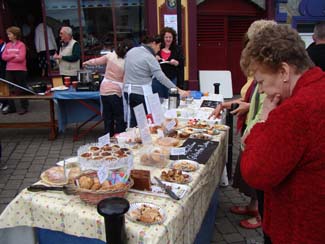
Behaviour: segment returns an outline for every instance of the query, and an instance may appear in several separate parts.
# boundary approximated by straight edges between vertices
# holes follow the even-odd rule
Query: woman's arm
[[[252,187],[263,190],[268,190],[280,184],[294,169],[302,157],[305,150],[308,138],[306,125],[308,124],[304,114],[301,113],[305,108],[288,104],[271,112],[265,122],[258,123],[253,127],[245,141],[245,149],[242,155],[241,164],[241,172],[246,182]]]

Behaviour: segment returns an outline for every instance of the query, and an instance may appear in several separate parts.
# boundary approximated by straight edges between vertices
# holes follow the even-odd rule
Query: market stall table
[[[76,128],[74,134],[74,141],[78,140],[89,132],[103,121],[101,116],[100,105],[100,97],[99,92],[95,91],[88,91],[78,92],[74,90],[66,90],[62,91],[55,91],[53,97],[54,101],[57,106],[58,118],[58,124],[59,132],[64,132],[67,125],[71,123],[80,123]],[[95,122],[87,128],[89,122]],[[81,129],[86,128],[83,130]]]
[[[165,209],[167,213],[167,219],[163,224],[159,225],[146,226],[126,220],[126,227],[128,243],[193,243],[199,230],[210,203],[210,201],[218,185],[223,168],[225,163],[226,151],[225,137],[226,133],[222,132],[219,136],[219,144],[205,165],[201,164],[198,171],[192,173],[193,181],[189,183],[190,191],[179,201],[174,201],[169,198],[165,198],[137,193],[127,193],[127,199],[131,202],[148,202],[153,203]],[[65,195],[61,192],[30,192],[24,189],[7,207],[0,217],[0,228],[8,228],[22,226],[36,227],[53,231],[61,232],[77,237],[85,237],[97,240],[105,241],[105,234],[103,218],[97,214],[96,207],[86,204],[80,200],[78,196]],[[139,165],[139,155],[135,151],[135,168],[142,169],[151,169],[152,177],[160,175],[161,169]],[[9,228],[2,231],[8,232]]]
[[[57,125],[55,120],[55,116],[53,99],[53,95],[50,93],[46,95],[32,95],[10,96],[0,96],[0,101],[1,99],[12,100],[20,99],[35,100],[41,100],[48,101],[49,103],[49,108],[50,116],[49,121],[45,122],[36,121],[30,122],[16,122],[0,123],[0,128],[50,128],[49,139],[49,140],[53,140],[56,138],[57,134]]]

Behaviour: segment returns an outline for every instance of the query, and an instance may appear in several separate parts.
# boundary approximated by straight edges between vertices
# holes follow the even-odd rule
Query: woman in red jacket
[[[13,26],[7,29],[7,33],[9,41],[6,46],[2,55],[2,59],[7,62],[6,67],[6,80],[10,81],[26,88],[27,69],[26,62],[26,47],[24,43],[20,39],[21,35],[21,31],[19,27]],[[5,105],[2,109],[2,113],[5,114],[12,113],[16,112],[15,104],[13,100],[8,100]],[[20,99],[21,107],[21,111],[18,113],[21,115],[27,113],[28,109],[28,100],[24,99]]]
[[[272,243],[279,244],[316,244],[324,243],[325,237],[325,106],[325,73],[319,68],[314,66],[307,53],[303,42],[296,31],[285,25],[275,25],[263,29],[250,41],[242,53],[241,64],[243,70],[253,72],[255,79],[259,84],[259,91],[267,95],[264,101],[260,122],[253,127],[245,141],[245,149],[242,156],[241,167],[242,175],[249,185],[257,189],[263,190],[265,194],[264,207],[263,230],[271,237]]]

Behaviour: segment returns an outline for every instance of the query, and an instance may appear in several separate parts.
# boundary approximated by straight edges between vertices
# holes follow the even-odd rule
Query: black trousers
[[[130,107],[131,113],[130,127],[136,127],[137,125],[137,124],[133,108],[141,104],[141,102],[144,106],[144,108],[147,115],[147,110],[145,102],[145,99],[143,95],[140,95],[131,93],[130,96],[130,101],[128,101],[128,94],[126,93],[124,93],[124,95]]]
[[[6,71],[6,80],[10,81],[23,87],[27,87],[27,80],[26,82],[27,75],[27,71]],[[15,111],[16,111],[16,108],[14,100],[3,100],[2,102],[5,106],[8,105],[10,106],[10,110]],[[24,99],[20,99],[21,108],[27,110],[28,108],[29,103],[28,100]],[[18,90],[18,93],[22,94],[26,94],[26,92],[22,90]],[[17,90],[19,88],[12,88],[11,86],[11,89],[13,89]]]
[[[101,96],[101,99],[103,107],[103,113],[102,118],[103,116],[104,122],[105,134],[110,133],[110,136],[112,136],[116,133],[120,133],[125,131],[126,127],[124,120],[124,116],[123,103],[122,97],[120,97],[116,95],[110,95],[106,96]]]
[[[262,219],[263,219],[264,209],[264,192],[260,190],[256,190],[257,197],[258,201],[258,210],[260,214]],[[264,244],[272,244],[272,242],[269,236],[263,232],[264,236]]]

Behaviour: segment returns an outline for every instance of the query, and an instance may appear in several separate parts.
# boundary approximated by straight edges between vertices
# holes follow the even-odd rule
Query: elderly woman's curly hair
[[[285,25],[272,25],[264,28],[255,34],[251,40],[247,44],[247,45],[242,52],[240,63],[242,70],[246,73],[254,72],[256,66],[261,66],[273,72],[275,72],[279,70],[283,62],[287,63],[294,66],[296,73],[300,73],[314,66],[305,49],[305,45],[298,33],[298,32],[289,26]]]

